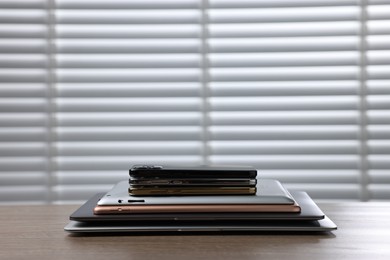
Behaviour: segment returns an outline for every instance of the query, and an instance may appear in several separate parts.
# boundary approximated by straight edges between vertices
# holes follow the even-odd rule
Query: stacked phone
[[[257,170],[251,167],[226,167],[217,166],[179,167],[170,167],[139,165],[135,165],[129,171],[129,194],[135,196],[154,196],[177,195],[183,196],[190,195],[254,195],[256,192],[256,182]]]
[[[66,231],[79,233],[98,232],[135,232],[210,231],[331,231],[338,227],[329,219],[306,193],[302,191],[288,191],[278,180],[255,178],[258,172],[251,167],[213,167],[209,166],[189,167],[136,166],[129,169],[130,179],[119,182],[109,192],[96,194],[70,216],[70,223],[65,227]]]

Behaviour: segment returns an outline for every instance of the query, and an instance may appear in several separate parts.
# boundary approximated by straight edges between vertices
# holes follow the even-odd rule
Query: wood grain
[[[339,229],[331,233],[272,233],[268,232],[254,233],[217,233],[197,234],[193,233],[185,234],[178,233],[169,235],[158,234],[148,235],[143,234],[133,235],[89,235],[85,236],[69,234],[62,230],[68,221],[68,216],[79,206],[0,206],[0,259],[107,259],[186,259],[233,259],[237,260],[252,259],[372,259],[390,259],[390,203],[364,203],[354,202],[345,203],[319,204],[325,213],[338,225]]]

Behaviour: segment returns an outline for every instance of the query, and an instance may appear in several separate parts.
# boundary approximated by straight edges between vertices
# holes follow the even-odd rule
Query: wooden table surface
[[[158,234],[148,235],[73,235],[62,230],[68,221],[68,216],[79,206],[0,206],[0,259],[107,259],[158,259],[233,259],[237,260],[252,259],[360,259],[390,259],[390,203],[373,203],[353,202],[344,203],[318,204],[322,209],[338,226],[338,230],[328,233],[272,233],[268,232],[256,233],[227,233],[187,234],[177,233],[169,235]]]

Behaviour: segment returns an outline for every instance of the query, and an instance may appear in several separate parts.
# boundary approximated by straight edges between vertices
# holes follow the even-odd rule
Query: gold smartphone
[[[187,187],[180,186],[176,187],[156,186],[152,187],[148,186],[143,186],[135,188],[133,187],[128,188],[129,195],[136,196],[156,196],[161,195],[159,196],[174,195],[252,195],[256,194],[256,187]]]

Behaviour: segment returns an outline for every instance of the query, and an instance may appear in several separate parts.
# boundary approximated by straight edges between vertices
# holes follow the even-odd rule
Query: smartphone
[[[135,196],[155,196],[178,195],[182,195],[180,196],[187,195],[252,195],[256,193],[256,187],[187,187],[177,186],[169,187],[151,186],[153,187],[146,186],[134,187],[130,186],[128,189],[129,194]]]
[[[256,178],[257,174],[257,170],[252,167],[242,166],[205,166],[187,167],[189,166],[181,167],[158,166],[154,165],[135,165],[129,170],[129,174],[131,178],[138,179],[159,179],[202,178],[243,178],[252,179]]]
[[[136,188],[142,186],[146,187],[151,186],[167,187],[178,186],[178,185],[186,187],[187,186],[238,186],[251,187],[255,187],[258,179],[240,179],[236,178],[228,179],[221,179],[199,178],[191,178],[185,179],[181,178],[175,179],[136,179],[130,178],[129,181],[130,187]]]

